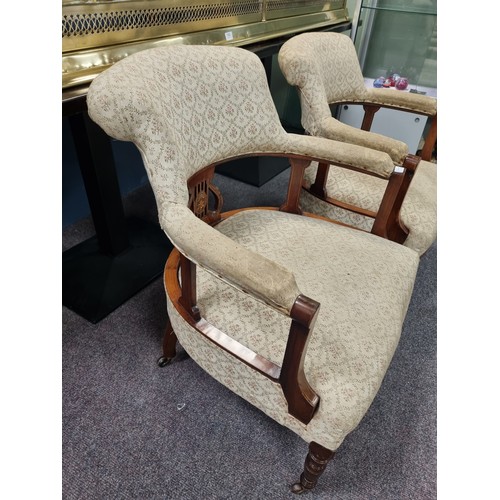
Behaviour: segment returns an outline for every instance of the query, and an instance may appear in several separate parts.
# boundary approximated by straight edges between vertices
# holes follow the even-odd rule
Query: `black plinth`
[[[97,323],[155,279],[162,274],[168,256],[173,247],[159,225],[132,218],[127,220],[127,231],[129,246],[117,255],[106,254],[101,251],[97,237],[93,237],[64,252],[62,266],[62,285],[63,305],[93,323]]]
[[[290,164],[288,158],[268,157],[248,157],[225,163],[215,168],[217,173],[255,186],[260,187],[277,175],[288,168]]]

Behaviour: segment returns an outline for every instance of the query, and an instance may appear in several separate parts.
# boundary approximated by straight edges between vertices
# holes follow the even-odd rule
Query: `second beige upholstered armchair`
[[[175,247],[167,262],[164,275],[169,324],[165,335],[161,365],[167,365],[175,355],[178,340],[194,361],[219,382],[310,444],[303,472],[291,490],[297,493],[313,488],[337,448],[362,419],[376,395],[396,349],[412,292],[419,259],[417,252],[377,235],[340,225],[328,219],[303,213],[298,203],[303,177],[311,161],[324,162],[389,181],[377,221],[382,231],[397,232],[401,229],[394,215],[413,168],[395,167],[388,154],[321,138],[289,134],[282,128],[268,87],[264,67],[256,55],[241,48],[181,45],[142,51],[120,61],[97,77],[91,85],[87,97],[89,114],[111,137],[134,142],[140,151],[156,199],[160,224]],[[281,206],[243,209],[221,213],[222,196],[212,184],[215,166],[230,159],[259,155],[288,157],[291,165],[289,186]],[[214,207],[209,193],[216,193]]]
[[[430,161],[437,134],[437,101],[433,98],[402,91],[366,87],[353,42],[347,35],[338,33],[304,33],[291,38],[281,48],[278,59],[283,73],[289,84],[297,88],[300,96],[302,125],[308,134],[367,147],[389,154],[395,165],[402,165],[407,161],[414,161],[403,142],[369,131],[375,112],[382,107],[425,115],[431,120],[431,126],[421,153],[418,167],[401,210],[401,220],[408,234],[402,242],[422,255],[437,238],[437,165]],[[301,201],[305,209],[355,226],[370,231],[385,188],[384,181],[340,170],[326,164],[315,165],[307,171]],[[366,111],[361,130],[341,122],[333,117],[330,106],[345,103],[362,104]]]

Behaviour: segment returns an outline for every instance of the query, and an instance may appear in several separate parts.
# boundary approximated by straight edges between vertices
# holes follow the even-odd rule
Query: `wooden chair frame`
[[[418,156],[425,161],[430,161],[437,141],[437,114],[428,114],[421,112],[418,113],[431,119],[431,125],[424,139],[424,144]],[[367,103],[363,103],[364,115],[360,129],[369,132],[371,129],[375,115],[381,108],[396,110],[400,112],[413,113],[417,113],[413,110],[379,103],[375,104]],[[340,101],[331,104],[340,106],[346,104],[360,104],[359,102],[353,101]]]
[[[389,180],[384,197],[377,212],[367,210],[357,206],[343,202],[337,199],[328,196],[326,190],[330,164],[323,162],[319,163],[314,183],[309,186],[304,182],[302,188],[314,196],[333,205],[352,212],[375,219],[370,233],[372,233],[391,240],[401,244],[406,240],[409,232],[399,217],[400,209],[414,173],[420,161],[420,157],[413,155],[407,155],[403,164],[401,167],[395,167],[394,173]],[[399,194],[392,196],[388,196],[388,191]],[[399,176],[394,175],[397,172],[406,173]]]
[[[297,297],[289,315],[291,323],[288,339],[281,367],[251,350],[217,328],[202,317],[197,306],[196,264],[174,249],[168,258],[164,273],[165,288],[174,307],[186,322],[203,336],[240,361],[281,386],[290,414],[305,424],[309,423],[318,407],[320,399],[308,382],[304,370],[304,363],[308,342],[317,317],[320,303],[301,294]],[[399,240],[406,231],[399,219],[399,211],[418,163],[418,158],[413,158],[402,167],[395,167],[387,186],[380,208],[375,217],[373,233],[385,238]],[[207,166],[188,179],[189,207],[198,218],[213,226],[239,212],[255,208],[239,209],[224,213],[221,212],[223,200],[219,191],[212,183],[216,167],[224,161]],[[286,199],[281,207],[256,207],[260,209],[283,211],[345,225],[324,217],[302,212],[299,201],[305,170],[312,161],[319,161],[323,165],[327,165],[321,159],[298,155],[280,154],[269,154],[266,156],[285,157],[290,160],[291,168]],[[313,488],[328,462],[333,457],[333,452],[312,441],[300,480],[291,488],[295,494]],[[169,321],[166,330],[163,343],[163,356],[158,360],[159,366],[165,366],[175,357],[177,339]],[[215,210],[209,210],[209,191],[215,196]],[[378,175],[350,166],[336,163],[341,167],[361,171],[368,175]],[[225,159],[229,161],[249,156],[261,156],[254,154]]]

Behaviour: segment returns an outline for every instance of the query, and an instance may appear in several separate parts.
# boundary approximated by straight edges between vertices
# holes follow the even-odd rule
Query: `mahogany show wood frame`
[[[188,180],[189,199],[188,206],[198,218],[213,226],[237,213],[247,210],[277,210],[323,220],[344,226],[348,225],[321,216],[302,212],[299,203],[300,192],[303,187],[305,169],[314,161],[321,163],[315,185],[310,189],[313,194],[323,192],[329,166],[323,159],[293,154],[254,154],[235,157],[208,166],[199,171]],[[243,345],[202,317],[197,306],[196,264],[174,248],[167,261],[164,272],[165,289],[174,307],[184,320],[201,335],[238,360],[281,386],[290,414],[306,425],[311,421],[320,403],[320,399],[308,382],[304,370],[304,363],[308,342],[317,317],[320,305],[317,301],[303,295],[298,295],[289,314],[291,321],[288,339],[281,367]],[[255,207],[238,209],[222,213],[223,198],[217,187],[212,183],[216,165],[247,156],[265,156],[286,157],[290,160],[291,169],[285,202],[279,207]],[[375,221],[371,233],[402,243],[408,234],[399,217],[401,206],[420,158],[410,155],[402,167],[396,167],[390,178],[379,209],[376,213],[349,205],[348,209],[364,215],[374,216]],[[328,462],[333,457],[333,452],[312,441],[301,478],[291,489],[295,494],[313,488]],[[168,321],[163,343],[163,355],[158,361],[159,366],[165,366],[175,357],[177,337]],[[352,166],[336,163],[338,166],[383,178],[378,175]],[[209,209],[210,192],[215,199],[215,209]]]

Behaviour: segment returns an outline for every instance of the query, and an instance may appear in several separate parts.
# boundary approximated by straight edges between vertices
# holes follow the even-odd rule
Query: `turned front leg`
[[[172,327],[170,320],[167,317],[167,323],[163,340],[163,355],[159,358],[157,362],[160,367],[163,367],[169,364],[176,355],[176,348],[177,338]]]
[[[334,455],[334,452],[325,448],[317,443],[311,442],[309,446],[309,451],[306,458],[304,466],[304,470],[300,477],[300,481],[294,484],[291,489],[292,493],[300,494],[315,487],[319,478],[324,471],[328,463]]]

